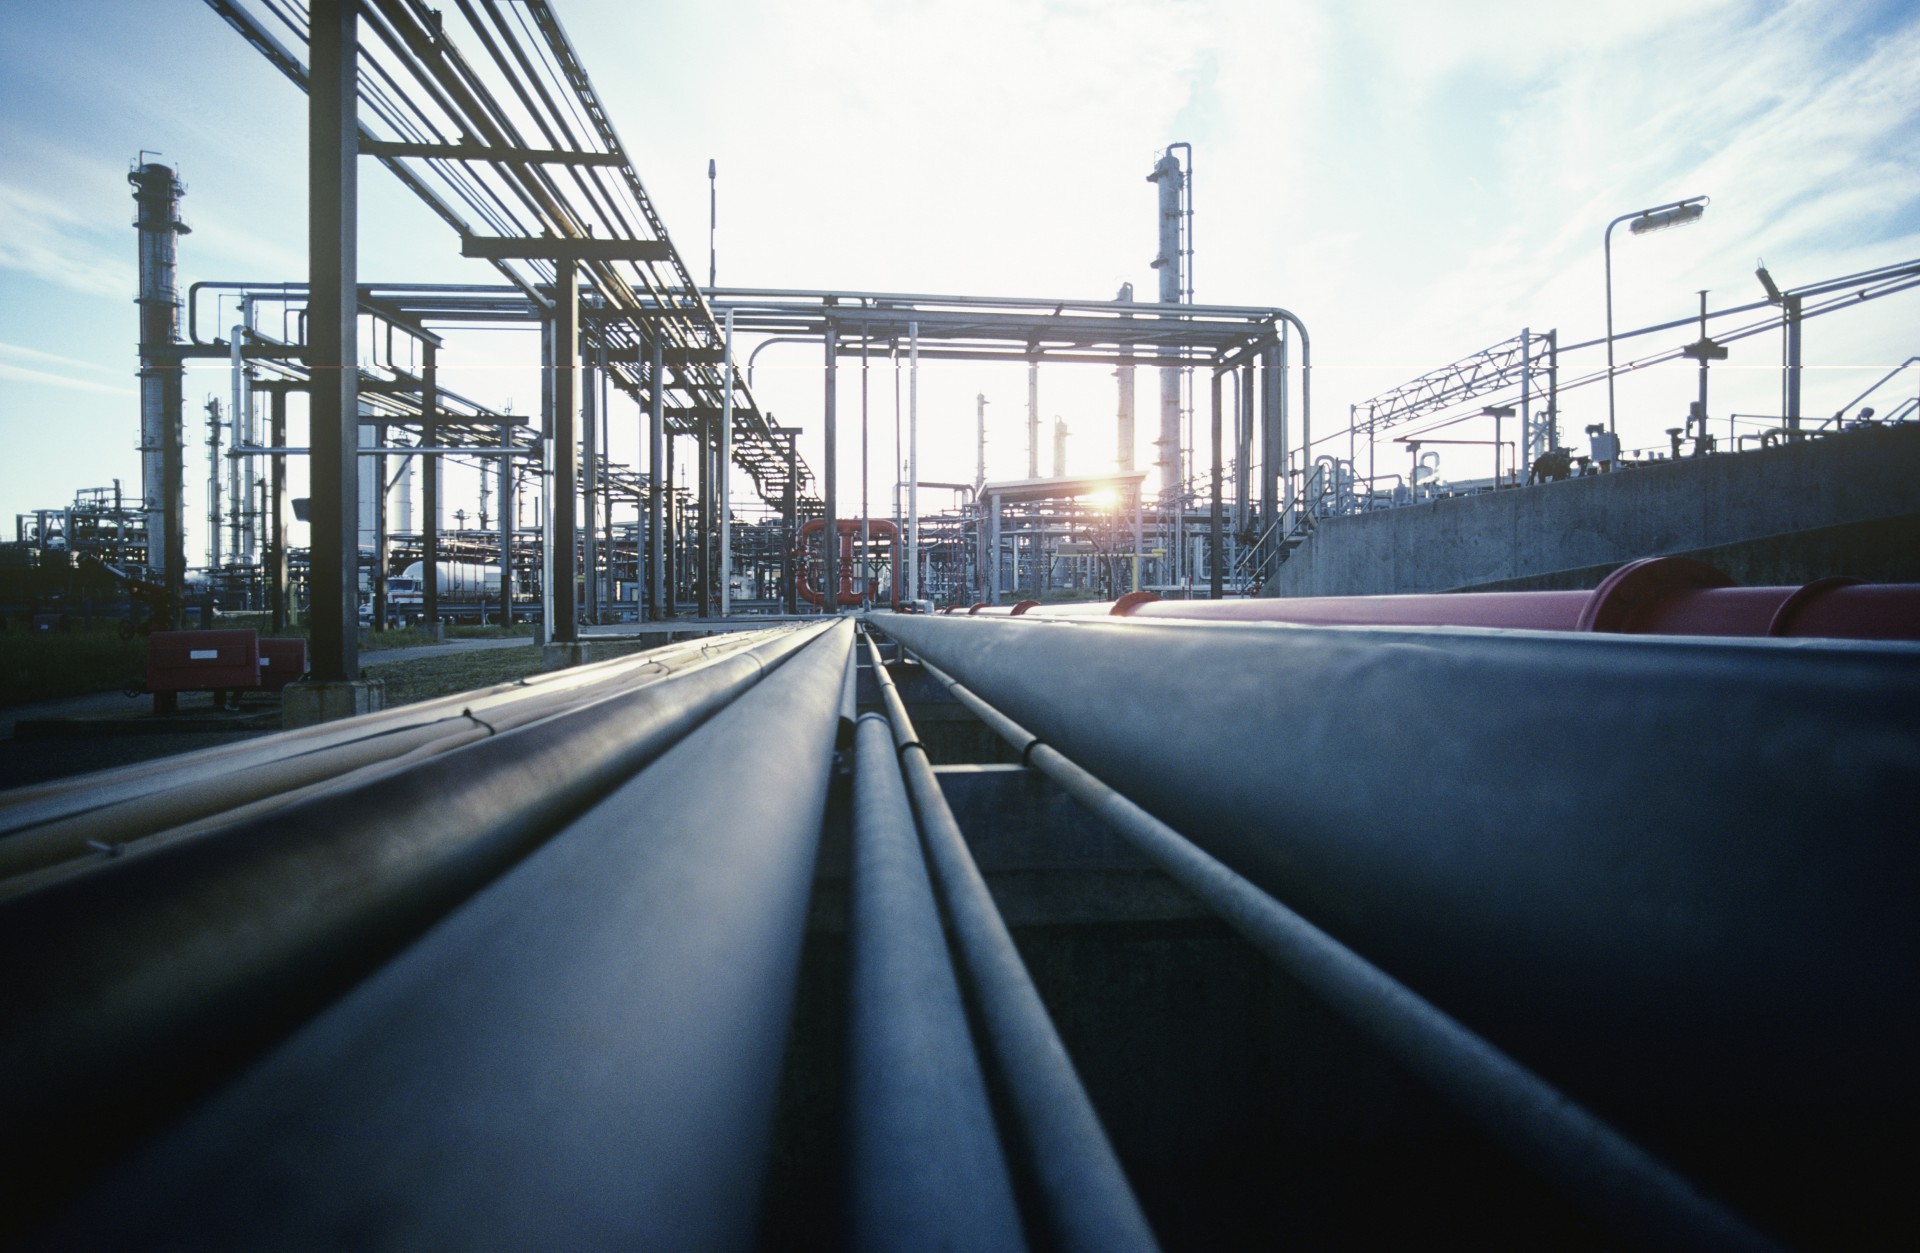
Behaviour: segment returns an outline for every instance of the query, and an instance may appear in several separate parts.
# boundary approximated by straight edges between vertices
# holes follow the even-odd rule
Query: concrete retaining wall
[[[1267,595],[1310,596],[1410,593],[1494,586],[1592,586],[1616,565],[1639,557],[1681,554],[1715,558],[1741,582],[1791,583],[1842,572],[1880,580],[1920,580],[1920,555],[1912,544],[1920,518],[1920,425],[1868,430],[1763,451],[1684,460],[1580,479],[1326,521],[1269,584]]]

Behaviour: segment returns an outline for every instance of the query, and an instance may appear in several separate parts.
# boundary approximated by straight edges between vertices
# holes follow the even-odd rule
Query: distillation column
[[[1157,461],[1163,498],[1172,516],[1169,550],[1172,560],[1169,574],[1176,578],[1181,564],[1179,549],[1184,502],[1184,469],[1180,427],[1182,370],[1176,364],[1161,367],[1161,411]],[[1159,274],[1159,299],[1162,304],[1180,304],[1183,295],[1181,234],[1182,198],[1186,177],[1170,147],[1147,178],[1157,186],[1159,213],[1159,251],[1152,264]],[[1162,349],[1162,357],[1175,356],[1174,350]]]
[[[128,176],[138,208],[139,272],[142,490],[147,549],[146,568],[163,583],[177,604],[184,595],[186,566],[183,530],[183,364],[177,353],[180,315],[175,280],[176,236],[191,230],[178,217],[178,202],[183,190],[172,167],[146,162]]]

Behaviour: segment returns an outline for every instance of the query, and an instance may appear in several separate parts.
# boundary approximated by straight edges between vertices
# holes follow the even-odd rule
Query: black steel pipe
[[[849,1144],[852,1246],[862,1250],[922,1249],[1012,1251],[1026,1248],[1011,1184],[892,739],[884,716],[870,713],[859,720],[856,742],[850,910]]]
[[[1920,865],[1910,814],[1920,783],[1920,650],[1895,644],[1716,641],[1381,628],[1133,624],[887,615],[873,621],[1089,771],[1734,1206],[1790,1239],[1914,1227],[1904,1182],[1879,1145],[1920,1116],[1920,915],[1911,900]]]
[[[0,1017],[0,1169],[24,1199],[0,1216],[0,1228],[23,1221],[111,1154],[176,1112],[269,1041],[306,1017],[638,769],[737,697],[823,630],[790,631],[677,677],[438,756],[410,770],[154,850],[0,903],[0,985],[8,990]]]
[[[143,849],[142,840],[154,834],[241,820],[245,815],[224,816],[244,805],[277,806],[301,799],[304,790],[376,764],[393,769],[408,764],[435,742],[450,748],[477,735],[492,734],[584,704],[615,689],[663,679],[705,659],[683,648],[563,672],[567,681],[508,684],[434,703],[415,715],[410,706],[166,760],[169,768],[130,767],[88,776],[69,787],[0,804],[0,900],[34,888],[48,866],[64,865],[63,873]]]
[[[1064,1253],[1150,1253],[1159,1247],[1117,1157],[945,799],[928,757],[909,724],[893,728],[901,762],[928,856],[996,1069],[1007,1090],[1035,1179],[1050,1243]],[[869,646],[883,692],[893,687],[870,637]],[[906,718],[896,691],[886,704],[896,717]]]
[[[831,766],[840,687],[853,628],[806,632],[811,644],[415,942],[74,1208],[49,1243],[62,1247],[743,1249],[752,1242]]]
[[[1779,1247],[1655,1158],[1461,1025],[1046,744],[1001,716],[1002,733],[1027,762],[1053,780],[1302,984],[1387,1047],[1388,1051],[1533,1168],[1550,1177],[1601,1221],[1621,1230],[1638,1247],[1765,1250]],[[982,707],[980,699],[948,676],[928,668],[970,710]]]

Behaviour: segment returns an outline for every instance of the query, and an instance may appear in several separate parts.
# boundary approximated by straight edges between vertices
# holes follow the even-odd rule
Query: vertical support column
[[[1251,470],[1253,458],[1256,399],[1256,359],[1249,357],[1239,370],[1235,428],[1236,446],[1233,499],[1233,530],[1235,535],[1245,537],[1249,531],[1251,502]]]
[[[1558,431],[1557,378],[1557,328],[1546,332],[1548,381],[1547,390],[1547,409],[1545,424],[1547,445],[1549,449],[1559,447]]]
[[[499,623],[504,626],[512,625],[512,601],[514,568],[512,546],[516,502],[513,491],[514,459],[504,451],[510,445],[507,433],[504,428],[502,434],[503,455],[499,457],[497,469],[498,485],[496,505],[497,515],[499,561],[501,574],[500,589]]]
[[[907,599],[914,602],[920,598],[920,564],[919,519],[917,503],[918,463],[917,385],[918,379],[918,322],[909,323],[909,450],[907,580]]]
[[[597,348],[600,431],[599,446],[610,470],[603,480],[602,501],[602,587],[599,603],[607,613],[612,613],[618,598],[613,484],[611,480],[611,388],[606,346],[603,341]],[[637,530],[635,536],[635,587],[640,582]]]
[[[555,263],[553,367],[552,487],[548,509],[550,542],[545,553],[545,578],[552,615],[546,625],[548,641],[568,644],[577,642],[577,538],[576,515],[579,396],[579,274],[576,262],[563,258]]]
[[[1279,484],[1284,471],[1284,424],[1283,401],[1284,376],[1279,348],[1275,346],[1260,353],[1261,404],[1261,450],[1260,517],[1263,533],[1271,531],[1279,518],[1280,502]]]
[[[1040,425],[1038,409],[1038,361],[1034,360],[1029,363],[1027,418],[1027,466],[1026,477],[1030,480],[1039,478],[1039,433]]]
[[[286,453],[276,452],[270,455],[269,504],[269,549],[267,567],[272,630],[277,634],[285,631],[289,625],[288,596],[288,562],[286,548]],[[270,395],[270,418],[269,445],[277,450],[286,447],[287,388],[275,386]]]
[[[1001,497],[997,492],[989,494],[986,521],[988,534],[987,567],[988,576],[987,603],[995,605],[1000,604],[1001,580]]]
[[[683,562],[679,549],[681,534],[681,517],[674,486],[674,463],[677,438],[673,433],[668,433],[665,446],[666,494],[664,503],[665,513],[665,528],[663,534],[665,554],[665,589],[664,613],[667,618],[676,617]]]
[[[859,541],[861,562],[859,581],[863,609],[871,606],[875,598],[873,590],[874,576],[870,527],[869,404],[869,353],[870,337],[863,332],[861,346],[861,402],[860,523]]]
[[[718,493],[720,556],[720,613],[724,617],[731,614],[731,577],[732,571],[730,505],[734,381],[733,342],[734,310],[730,307],[725,311],[723,383],[723,396],[718,461]]]
[[[439,625],[440,474],[443,457],[428,454],[424,459],[422,538],[422,608],[425,625],[431,630]],[[421,401],[422,445],[430,449],[438,445],[438,419],[437,346],[428,340],[422,344],[423,357]]]
[[[579,371],[582,457],[580,486],[583,505],[584,529],[581,534],[584,552],[583,605],[587,621],[600,622],[599,571],[599,513],[597,464],[600,452],[597,376],[592,364],[592,355],[585,342],[576,346],[574,359],[580,362]]]
[[[1223,465],[1222,376],[1217,368],[1210,375],[1211,442],[1212,446],[1210,531],[1209,538],[1210,597],[1217,600],[1222,598],[1224,571]]]
[[[1114,375],[1117,383],[1116,472],[1129,475],[1134,470],[1136,437],[1135,430],[1136,385],[1135,368],[1132,363],[1134,352],[1131,342],[1119,346],[1122,364],[1116,368]],[[1131,303],[1134,295],[1132,283],[1126,283],[1118,290],[1117,301]]]
[[[666,574],[666,532],[664,528],[665,499],[670,487],[665,469],[664,388],[664,344],[657,334],[651,344],[649,380],[649,473],[647,551],[649,600],[649,619],[657,621],[666,616],[667,595]]]
[[[713,419],[702,407],[694,421],[695,435],[698,458],[696,466],[696,507],[694,551],[691,569],[694,581],[695,617],[704,617],[708,614],[712,596],[711,572],[712,476]]]
[[[838,338],[836,325],[829,320],[825,334],[826,367],[825,371],[823,480],[824,484],[824,529],[822,533],[823,575],[820,586],[826,598],[824,608],[827,613],[837,613],[838,584],[837,555],[837,372]]]
[[[371,547],[373,566],[370,574],[372,613],[372,630],[384,633],[389,623],[388,578],[389,551],[387,455],[376,454],[367,459],[371,462]],[[390,428],[384,421],[371,425],[374,448],[382,448],[390,446]],[[363,422],[362,429],[369,429]]]
[[[798,614],[798,597],[795,576],[796,551],[800,524],[798,514],[798,469],[797,438],[799,433],[798,429],[785,431],[787,468],[783,509],[786,525],[786,543],[782,566],[782,586],[785,611],[790,614]]]
[[[357,613],[358,570],[357,381],[357,4],[352,0],[315,0],[311,8],[308,141],[309,209],[309,276],[308,363],[311,371],[310,438],[311,605],[310,672],[317,685],[355,680],[359,675]]]
[[[1537,441],[1535,437],[1531,411],[1531,400],[1533,387],[1532,370],[1532,338],[1530,328],[1523,328],[1521,335],[1522,346],[1520,416],[1521,422],[1521,444],[1516,469],[1524,469],[1530,472],[1536,458],[1549,450],[1550,444],[1536,449]]]
[[[1802,359],[1802,296],[1790,293],[1783,298],[1783,320],[1786,343],[1785,347],[1786,363],[1784,383],[1784,415],[1790,440],[1799,438],[1802,418],[1801,381]]]

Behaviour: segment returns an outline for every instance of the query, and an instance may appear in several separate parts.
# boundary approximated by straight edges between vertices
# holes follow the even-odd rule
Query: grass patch
[[[0,633],[0,704],[14,704],[143,686],[146,667],[147,641],[141,637],[122,639],[116,625],[88,631]]]
[[[310,624],[304,621],[287,627],[276,634],[271,627],[271,615],[263,613],[222,613],[215,624],[222,629],[254,629],[263,638],[310,638]],[[362,651],[373,651],[435,643],[423,627],[394,628],[378,633],[362,626],[360,633]],[[509,627],[477,624],[448,624],[444,629],[445,640],[533,638],[533,624],[522,622]]]
[[[513,681],[546,671],[541,650],[530,647],[523,649],[496,649],[383,663],[371,674],[384,682],[383,707],[388,708],[471,691]],[[640,651],[653,646],[634,641],[594,646],[594,661]]]

